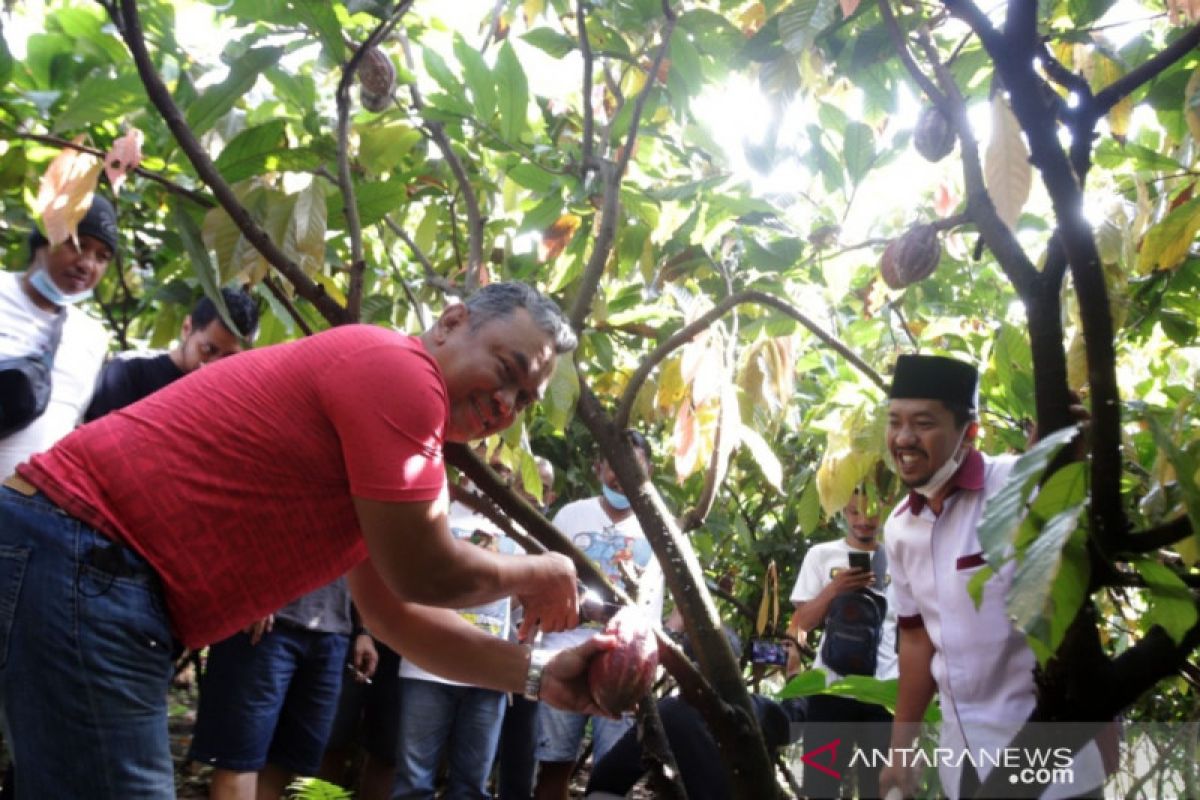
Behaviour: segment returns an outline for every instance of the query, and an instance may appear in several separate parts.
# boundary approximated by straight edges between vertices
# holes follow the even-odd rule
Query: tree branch
[[[926,76],[915,62],[910,53],[907,42],[891,7],[891,0],[878,0],[879,9],[885,25],[899,58],[906,69],[920,88],[943,113],[949,120],[951,117],[949,103],[949,98],[940,91],[931,79]]]
[[[824,343],[844,357],[877,386],[886,391],[887,385],[881,376],[840,340],[830,334],[789,303],[760,291],[750,291],[740,292],[725,298],[711,309],[675,333],[642,360],[626,387],[617,411],[614,415],[613,424],[620,429],[626,427],[639,389],[654,368],[672,352],[685,344],[731,309],[742,304],[753,303],[773,308],[799,322]]]
[[[452,296],[461,297],[465,296],[464,291],[452,282],[437,274],[427,256],[405,230],[391,219],[390,215],[385,215],[382,220],[392,232],[405,243],[424,270],[426,283]]]
[[[211,189],[217,200],[252,246],[292,284],[298,294],[310,302],[331,325],[339,325],[354,321],[347,311],[325,292],[324,288],[310,279],[297,264],[281,250],[241,204],[199,143],[154,67],[147,50],[141,26],[136,0],[120,0],[122,34],[132,55],[149,98],[165,121],[202,181]]]
[[[354,51],[350,59],[343,67],[335,94],[337,113],[336,135],[337,145],[338,184],[341,191],[351,248],[351,262],[349,266],[349,285],[347,295],[347,313],[356,321],[361,315],[361,310],[365,264],[362,240],[362,229],[350,167],[349,146],[350,92],[357,70],[368,52],[379,44],[395,26],[411,5],[414,0],[402,0],[388,19],[380,22],[362,43]]]
[[[1125,536],[1122,543],[1122,551],[1132,554],[1141,554],[1153,552],[1161,548],[1167,547],[1191,535],[1193,530],[1190,518],[1185,514],[1160,526],[1141,532],[1130,533]]]
[[[1097,119],[1105,114],[1123,98],[1140,86],[1152,80],[1193,50],[1200,44],[1200,25],[1196,25],[1183,34],[1180,38],[1152,57],[1118,79],[1095,95],[1093,109]]]
[[[594,168],[593,162],[594,132],[594,110],[592,104],[592,96],[594,64],[594,56],[591,49],[587,28],[587,18],[585,6],[586,0],[577,0],[576,13],[578,32],[583,63],[583,82],[582,91],[583,125],[581,148],[581,178],[586,179],[587,173]]]
[[[263,278],[263,283],[271,293],[284,307],[305,336],[313,335],[313,331],[307,322],[299,312],[291,298],[283,290],[272,276],[268,275]]]
[[[462,161],[456,152],[441,123],[433,120],[425,120],[424,127],[446,161],[462,193],[465,202],[468,227],[468,259],[465,283],[467,294],[473,293],[479,286],[483,267],[483,243],[484,223],[478,198]],[[413,109],[422,114],[425,107],[423,98],[417,86],[414,82],[409,86]],[[410,70],[414,68],[414,61],[407,36],[402,36],[401,42],[406,62]]]
[[[619,191],[621,182],[635,146],[642,116],[649,95],[654,87],[658,73],[669,47],[676,20],[672,14],[664,27],[661,44],[652,62],[645,85],[637,97],[630,125],[623,148],[614,164],[606,160],[598,165],[602,176],[604,189],[600,228],[593,244],[593,248],[580,280],[580,287],[569,316],[573,326],[577,331],[582,330],[583,321],[588,314],[611,250],[616,231],[617,218],[619,211]]]

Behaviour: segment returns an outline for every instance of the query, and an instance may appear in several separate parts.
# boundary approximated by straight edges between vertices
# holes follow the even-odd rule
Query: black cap
[[[92,203],[84,217],[78,224],[77,234],[90,236],[105,243],[114,253],[118,246],[118,232],[116,212],[111,203],[101,195],[94,193]],[[48,244],[48,239],[36,228],[29,235],[30,256],[32,260],[38,248]]]
[[[890,399],[930,399],[971,409],[977,406],[978,371],[970,364],[947,357],[915,354],[904,354],[897,359],[891,388],[888,395]]]

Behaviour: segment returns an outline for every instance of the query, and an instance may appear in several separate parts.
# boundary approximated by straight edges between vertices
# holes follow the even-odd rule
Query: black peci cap
[[[78,235],[87,235],[102,241],[115,253],[118,247],[118,230],[116,212],[109,200],[99,194],[94,194],[92,203],[84,217],[79,222],[77,230]],[[34,257],[37,249],[47,244],[49,240],[36,228],[29,235],[30,258]]]
[[[978,372],[973,365],[947,357],[913,354],[904,354],[897,359],[891,388],[888,395],[890,399],[929,399],[973,409],[977,407]]]

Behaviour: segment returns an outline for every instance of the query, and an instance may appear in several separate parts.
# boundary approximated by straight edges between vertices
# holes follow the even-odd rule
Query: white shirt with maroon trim
[[[1023,634],[1011,624],[1005,602],[1016,564],[1009,560],[984,586],[981,606],[977,609],[966,588],[971,579],[986,563],[977,532],[987,498],[1002,488],[1015,461],[1015,456],[987,457],[972,449],[951,482],[955,488],[944,502],[941,514],[936,516],[921,496],[914,494],[896,508],[886,522],[883,537],[892,576],[892,596],[900,629],[924,626],[933,644],[932,673],[938,688],[942,713],[941,745],[960,753],[964,747],[972,753],[1006,747],[1036,705],[1034,674],[1036,659]],[[1094,742],[1074,757],[1074,783],[1048,787],[1043,798],[1071,797],[1099,785],[1105,775]],[[961,769],[939,765],[944,793],[957,798]],[[986,762],[978,772],[982,781],[989,771]]]

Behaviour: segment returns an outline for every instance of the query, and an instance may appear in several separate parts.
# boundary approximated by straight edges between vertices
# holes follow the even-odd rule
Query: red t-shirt
[[[418,339],[373,326],[355,325],[336,328],[298,341],[259,349],[209,365],[136,403],[76,430],[48,451],[18,469],[62,509],[140,553],[160,574],[177,636],[191,648],[217,641],[342,574],[367,556],[351,498],[420,503],[435,500],[444,489],[443,438],[449,403],[439,368]]]

